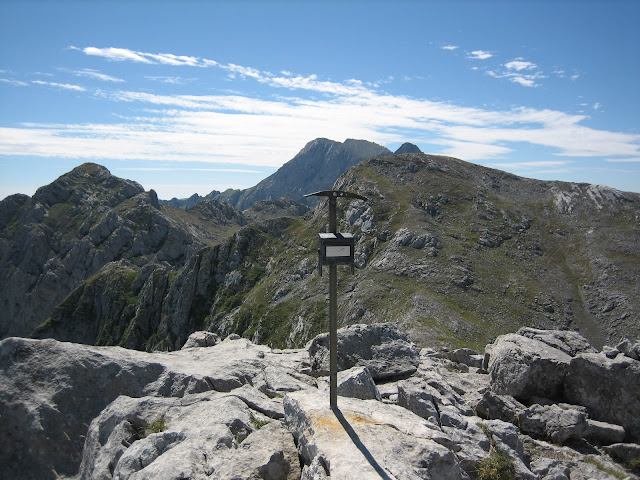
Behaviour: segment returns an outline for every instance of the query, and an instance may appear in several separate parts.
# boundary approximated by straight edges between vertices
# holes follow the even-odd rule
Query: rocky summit
[[[484,351],[418,348],[395,323],[349,326],[338,331],[339,346],[338,408],[331,410],[325,366],[325,338],[317,337],[302,349],[275,350],[232,334],[222,341],[213,332],[194,332],[180,351],[147,353],[115,347],[99,347],[48,340],[8,338],[0,342],[0,472],[1,478],[42,479],[263,479],[267,480],[374,479],[414,480],[419,479],[564,479],[581,480],[638,479],[640,451],[640,343],[629,338],[599,350],[576,332],[527,328],[497,338]],[[553,370],[551,382],[540,372]]]

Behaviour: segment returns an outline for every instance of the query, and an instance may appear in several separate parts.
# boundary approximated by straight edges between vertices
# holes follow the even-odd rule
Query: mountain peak
[[[91,204],[101,198],[112,206],[127,198],[130,198],[140,193],[144,192],[144,188],[136,182],[116,177],[106,168],[100,165],[92,163],[85,163],[63,175],[50,184],[38,189],[32,198],[36,201],[49,206],[60,203]]]
[[[393,153],[396,155],[410,153],[422,153],[422,152],[419,147],[411,143],[407,142],[405,142]]]
[[[318,138],[309,142],[305,146],[295,157],[285,164],[273,174],[259,183],[255,186],[243,191],[237,200],[236,207],[242,210],[247,209],[256,202],[262,200],[274,200],[284,196],[308,204],[309,200],[302,196],[307,193],[331,188],[338,177],[351,167],[364,160],[378,156],[391,155],[388,149],[375,143],[364,140],[348,139],[343,143],[325,138]]]

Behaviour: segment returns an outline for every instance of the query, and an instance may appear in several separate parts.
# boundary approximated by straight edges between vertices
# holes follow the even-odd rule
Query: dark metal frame
[[[347,241],[346,236],[351,234],[340,234],[336,232],[337,224],[337,198],[359,199],[365,201],[369,201],[366,197],[350,192],[335,190],[329,190],[327,191],[321,191],[305,195],[305,197],[316,196],[327,197],[329,205],[329,233],[335,234],[336,239],[332,240],[327,237],[324,241],[324,248],[322,236],[320,236],[319,268],[322,275],[322,265],[329,265],[329,312],[330,334],[330,405],[332,409],[337,408],[337,265],[344,263],[351,265],[351,272],[354,273],[353,253],[354,255],[354,243],[352,234],[349,241],[351,246],[351,254],[348,261],[334,261],[326,262],[326,246],[331,244],[338,245],[345,245],[345,243],[330,243],[334,241],[342,242]],[[332,257],[340,259],[348,257]]]

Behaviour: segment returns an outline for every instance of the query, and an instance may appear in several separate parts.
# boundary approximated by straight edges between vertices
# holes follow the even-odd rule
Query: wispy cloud
[[[453,51],[459,48],[458,46],[452,45],[445,45],[441,47],[441,49],[449,51]]]
[[[86,88],[78,85],[70,84],[65,84],[53,82],[49,82],[37,80],[32,81],[32,83],[38,85],[49,86],[69,90],[77,91],[82,92],[86,91]]]
[[[0,78],[0,82],[11,85],[16,86],[27,86],[30,85],[26,82],[24,82],[19,80],[3,78]]]
[[[191,168],[169,167],[119,167],[118,170],[125,171],[176,171],[201,172],[217,172],[240,173],[261,173],[260,170],[245,169],[217,168]]]
[[[104,81],[108,82],[121,83],[125,82],[125,80],[105,74],[95,70],[91,69],[83,69],[81,70],[74,71],[74,75],[81,77],[87,77]]]
[[[475,50],[475,51],[468,52],[467,57],[471,59],[475,59],[484,60],[493,57],[493,56],[494,55],[489,52],[482,50]]]
[[[606,162],[617,163],[640,163],[640,157],[633,157],[631,158],[606,158],[605,160]]]
[[[150,64],[155,62],[149,59],[143,54],[139,54],[133,51],[126,49],[111,47],[105,48],[87,47],[83,49],[80,49],[76,47],[70,47],[71,49],[83,51],[86,55],[103,57],[113,61],[130,61]]]
[[[346,136],[371,140],[384,145],[411,140],[441,153],[469,160],[496,161],[507,158],[519,147],[529,145],[547,147],[560,157],[640,158],[640,135],[594,129],[582,124],[587,117],[554,110],[527,108],[497,109],[462,107],[448,103],[390,94],[357,79],[338,81],[325,80],[316,75],[296,75],[288,71],[274,74],[250,67],[187,56],[150,54],[122,49],[88,47],[81,50],[88,55],[98,53],[107,60],[160,64],[171,58],[175,66],[218,68],[246,81],[254,81],[271,89],[259,96],[235,92],[217,95],[163,95],[133,90],[91,90],[90,96],[129,106],[117,124],[25,124],[19,127],[0,129],[0,155],[163,161],[188,161],[241,164],[245,166],[276,167],[294,156],[308,140],[319,137],[343,140]],[[510,81],[536,81],[537,66],[521,58],[503,65],[500,75],[511,74]],[[561,159],[553,164],[528,166],[528,168],[557,168],[570,165],[567,160]],[[63,85],[41,82],[46,85]]]
[[[146,79],[163,83],[178,85],[182,85],[187,83],[191,81],[191,80],[180,77],[172,76],[145,76]]]
[[[518,72],[525,70],[532,70],[538,67],[537,65],[529,61],[525,61],[521,58],[517,58],[517,59],[507,63],[503,66],[508,70],[514,70]]]
[[[165,53],[158,54],[139,52],[127,49],[110,47],[106,48],[87,47],[82,49],[75,47],[70,47],[71,49],[80,50],[87,55],[103,57],[109,60],[116,61],[131,61],[140,63],[155,64],[153,63],[178,66],[184,65],[189,66],[211,66],[211,63],[215,64],[216,62],[204,61],[196,57],[188,56],[181,56]]]
[[[536,87],[540,85],[539,81],[542,79],[547,78],[535,63],[527,61],[520,57],[504,64],[496,70],[489,70],[485,73],[495,78],[504,78],[514,83],[527,87]]]

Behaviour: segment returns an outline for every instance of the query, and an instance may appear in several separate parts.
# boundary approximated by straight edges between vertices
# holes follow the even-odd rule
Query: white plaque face
[[[346,245],[344,246],[326,246],[326,257],[349,257],[351,252],[350,250],[350,246]]]

